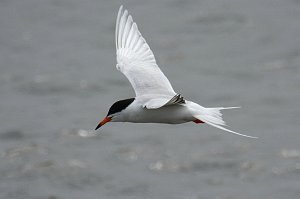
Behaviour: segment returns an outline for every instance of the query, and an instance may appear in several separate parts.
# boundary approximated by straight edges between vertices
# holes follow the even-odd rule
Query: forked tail
[[[258,138],[256,137],[250,136],[243,134],[235,132],[224,127],[225,126],[227,126],[224,120],[223,121],[221,110],[228,109],[232,109],[239,108],[241,107],[219,107],[215,108],[203,108],[201,111],[194,115],[195,118],[217,128],[221,129],[230,133],[231,133],[242,136],[252,138]]]

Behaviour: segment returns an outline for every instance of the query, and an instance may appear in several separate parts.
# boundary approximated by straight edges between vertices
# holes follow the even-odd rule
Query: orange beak
[[[111,121],[111,117],[105,117],[97,126],[95,129],[96,130],[102,126],[106,123]]]

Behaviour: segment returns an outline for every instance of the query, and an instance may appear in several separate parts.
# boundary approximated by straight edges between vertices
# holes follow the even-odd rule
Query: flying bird
[[[133,98],[120,100],[114,103],[110,108],[107,115],[98,125],[95,130],[96,130],[108,122],[122,122],[145,123],[158,123],[177,124],[189,122],[193,122],[198,124],[205,123],[228,132],[246,137],[255,138],[255,137],[242,134],[233,131],[226,128],[226,124],[222,118],[221,110],[238,108],[240,107],[224,107],[206,108],[194,102],[186,100],[183,96],[175,92],[167,78],[160,69],[157,64],[153,53],[146,41],[138,29],[137,25],[133,20],[130,14],[120,6],[116,21],[115,37],[116,45],[116,53],[117,61],[116,68],[126,76],[133,88],[136,96]]]

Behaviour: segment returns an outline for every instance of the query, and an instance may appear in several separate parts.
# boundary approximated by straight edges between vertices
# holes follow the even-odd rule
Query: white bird
[[[194,102],[186,100],[179,94],[174,91],[169,81],[157,65],[154,55],[149,46],[141,34],[136,24],[127,10],[123,10],[123,6],[120,6],[116,22],[115,38],[116,42],[116,49],[117,63],[116,68],[122,72],[129,80],[136,94],[135,98],[126,99],[115,102],[110,108],[107,115],[98,125],[95,130],[102,126],[108,122],[122,122],[145,123],[160,123],[177,124],[189,122],[201,123],[205,123],[231,133],[247,137],[256,138],[235,132],[224,127],[226,125],[222,118],[221,110],[238,108],[240,107],[228,107],[206,108]]]

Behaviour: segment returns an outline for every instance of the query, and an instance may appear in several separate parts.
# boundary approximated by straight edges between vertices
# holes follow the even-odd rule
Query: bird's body
[[[189,102],[186,101],[186,104],[182,104],[166,106],[156,109],[147,109],[142,107],[145,103],[146,99],[144,99],[136,98],[126,109],[122,111],[122,115],[117,119],[122,122],[145,123],[156,123],[177,124],[184,123],[196,120],[193,116],[190,109],[188,107]]]
[[[196,103],[187,100],[175,92],[166,76],[162,72],[156,63],[154,55],[149,46],[139,31],[137,25],[132,19],[127,10],[123,11],[123,6],[121,6],[118,13],[116,24],[116,32],[115,36],[116,42],[117,69],[121,71],[128,79],[134,89],[136,96],[133,98],[117,101],[111,106],[107,115],[99,124],[96,129],[108,122],[122,122],[145,123],[158,123],[177,124],[189,122],[201,123],[205,123],[226,131],[232,133],[248,137],[252,137],[246,135],[240,134],[225,128],[225,123],[222,118],[221,110],[236,108],[238,107],[230,107],[206,108]]]

